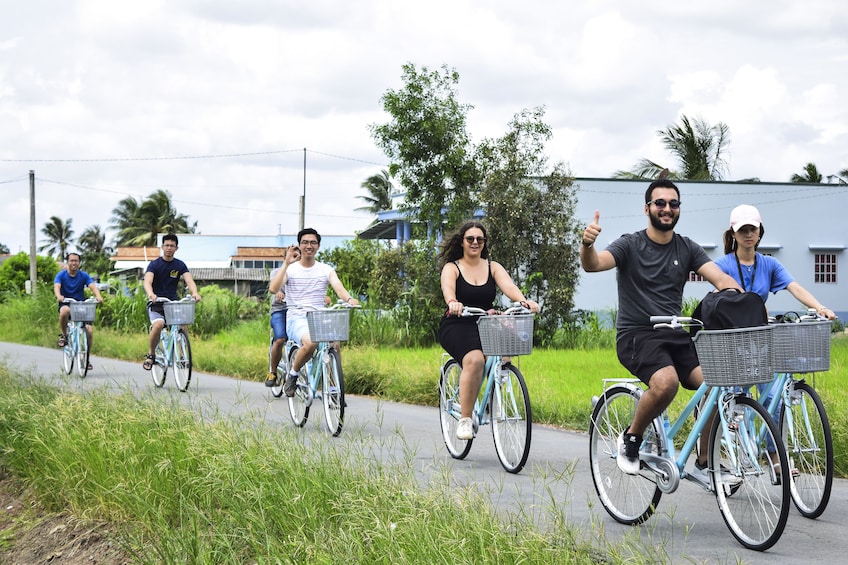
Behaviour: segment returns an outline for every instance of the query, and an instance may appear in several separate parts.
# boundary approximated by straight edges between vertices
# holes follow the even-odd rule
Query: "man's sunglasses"
[[[668,205],[674,210],[679,209],[681,205],[681,201],[674,199],[667,201],[664,199],[656,199],[645,203],[648,205],[654,204],[658,209],[664,209]]]

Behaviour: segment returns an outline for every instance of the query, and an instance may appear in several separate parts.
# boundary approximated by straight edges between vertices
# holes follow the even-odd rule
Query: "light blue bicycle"
[[[63,368],[66,374],[70,374],[75,364],[80,377],[85,378],[88,372],[90,352],[87,325],[94,321],[96,309],[96,299],[90,298],[84,301],[77,301],[72,298],[65,298],[64,303],[69,305],[70,311],[70,319],[67,330],[67,339],[63,349]]]
[[[166,324],[160,335],[160,340],[155,349],[154,356],[154,362],[151,368],[151,373],[155,387],[160,388],[164,385],[168,368],[174,367],[174,379],[178,389],[182,392],[187,391],[192,375],[192,355],[190,341],[184,326],[194,323],[195,307],[195,302],[190,296],[175,302],[163,297],[158,297],[157,302],[164,302],[165,320]]]

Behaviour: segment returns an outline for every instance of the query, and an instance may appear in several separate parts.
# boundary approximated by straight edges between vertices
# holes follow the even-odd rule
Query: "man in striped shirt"
[[[297,376],[301,368],[311,357],[317,346],[310,338],[307,323],[305,310],[296,306],[305,305],[323,308],[328,286],[332,287],[340,299],[352,305],[357,305],[358,301],[347,291],[332,267],[315,259],[320,246],[321,237],[314,228],[304,228],[297,234],[298,245],[290,247],[286,254],[286,259],[276,276],[272,279],[269,289],[273,294],[282,287],[289,305],[285,329],[289,338],[297,341],[300,346],[284,385],[285,395],[291,397],[295,394]]]

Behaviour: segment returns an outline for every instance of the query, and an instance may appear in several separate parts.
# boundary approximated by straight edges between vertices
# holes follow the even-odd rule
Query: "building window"
[[[690,271],[689,273],[688,282],[705,282],[706,280],[705,278],[694,271]]]
[[[837,284],[837,269],[836,254],[831,254],[825,253],[819,254],[815,254],[814,279],[814,283]]]

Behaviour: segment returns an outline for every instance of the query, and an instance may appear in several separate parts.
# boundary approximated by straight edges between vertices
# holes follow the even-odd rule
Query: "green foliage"
[[[65,221],[56,216],[52,216],[42,229],[45,239],[39,249],[39,251],[47,251],[48,255],[55,256],[58,261],[63,261],[65,258],[70,246],[73,242],[72,218]]]
[[[546,345],[560,349],[588,350],[593,349],[614,348],[616,335],[614,327],[615,319],[615,312],[603,313],[581,310],[576,310],[567,317],[562,327],[557,330]]]
[[[30,261],[28,253],[21,252],[6,260],[0,267],[0,291],[9,292],[23,292],[26,282],[29,278]],[[49,291],[51,297],[53,296],[52,289],[53,282],[59,268],[55,260],[49,257],[36,256],[36,279],[39,285],[43,284]]]
[[[189,224],[189,217],[178,212],[172,203],[170,192],[159,190],[154,192],[144,200],[137,200],[131,196],[120,201],[113,211],[113,222],[112,227],[117,230],[116,244],[134,246],[155,246],[157,242],[157,235],[164,233],[195,233],[198,223]]]
[[[573,180],[559,163],[550,174],[545,174],[544,143],[551,138],[551,130],[542,120],[545,110],[537,108],[519,113],[511,120],[509,133],[497,140],[487,140],[481,144],[478,153],[486,171],[485,184],[481,196],[486,212],[486,222],[492,257],[503,265],[528,297],[540,303],[543,311],[537,318],[536,334],[543,344],[549,342],[557,330],[566,323],[573,308],[574,289],[578,280],[578,240],[579,228],[574,217],[576,202]]]
[[[344,282],[345,286],[352,295],[356,297],[367,296],[372,280],[372,275],[376,265],[377,259],[386,249],[385,245],[376,240],[364,240],[359,238],[346,241],[342,246],[326,251],[319,252],[318,260],[333,265],[338,275]]]
[[[0,254],[10,254],[10,250],[8,246],[6,244],[0,243]]]
[[[383,108],[391,117],[391,122],[383,124],[371,124],[369,130],[376,143],[392,161],[389,172],[398,179],[406,191],[405,202],[402,207],[408,214],[432,229],[440,228],[443,221],[452,226],[471,216],[478,204],[474,191],[480,180],[479,171],[472,157],[473,152],[466,129],[466,113],[473,107],[457,101],[458,72],[443,65],[440,72],[423,67],[419,70],[412,64],[404,64],[402,76],[404,87],[399,90],[389,90],[382,97]]]

